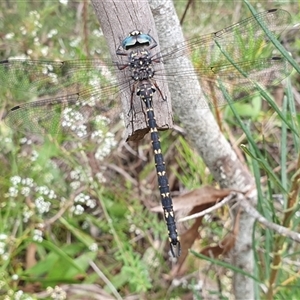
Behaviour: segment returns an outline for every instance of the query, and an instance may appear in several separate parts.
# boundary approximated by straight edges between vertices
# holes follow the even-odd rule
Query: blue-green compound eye
[[[151,36],[147,34],[144,34],[139,31],[132,31],[129,36],[122,41],[122,45],[123,49],[127,50],[133,47],[140,46],[148,46],[152,43],[154,42]]]

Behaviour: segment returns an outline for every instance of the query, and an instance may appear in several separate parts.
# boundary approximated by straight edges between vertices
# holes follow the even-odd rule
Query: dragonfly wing
[[[291,15],[286,11],[279,9],[275,9],[263,12],[225,28],[217,32],[191,39],[179,45],[163,50],[159,56],[163,59],[164,63],[168,63],[172,64],[172,59],[185,55],[191,57],[192,61],[202,62],[203,68],[207,68],[210,64],[217,65],[228,64],[228,60],[221,51],[227,52],[237,62],[244,60],[252,60],[265,54],[265,56],[270,55],[270,49],[274,50],[275,46],[269,41],[264,31],[259,24],[257,20],[263,22],[274,35],[278,38],[282,32],[291,22]]]
[[[68,107],[73,107],[78,99],[78,93],[73,95],[66,95],[65,97],[61,97],[53,99],[40,100],[23,104],[18,105],[13,108],[5,115],[3,119],[6,124],[13,129],[17,131],[26,132],[30,132],[42,134],[46,133],[55,134],[60,134],[63,126],[63,117],[62,119],[63,112],[68,110]]]
[[[273,9],[256,15],[217,32],[189,40],[182,44],[162,52],[162,60],[165,64],[165,69],[168,71],[166,77],[170,81],[175,81],[182,80],[182,77],[191,78],[197,76],[201,83],[202,89],[207,96],[209,104],[218,105],[223,105],[227,103],[218,87],[217,81],[221,81],[223,85],[234,100],[242,100],[258,90],[255,89],[255,82],[267,87],[276,85],[291,73],[292,68],[286,60],[280,54],[276,55],[275,47],[268,39],[264,31],[256,20],[261,20],[277,38],[291,21],[291,17],[289,13],[283,10],[277,9]],[[194,67],[182,68],[179,76],[174,69],[174,58],[188,54],[192,60]],[[235,67],[230,63],[234,61]],[[202,104],[205,109],[207,104]]]
[[[94,129],[95,122],[101,118],[113,119],[111,118],[121,115],[115,111],[114,107],[118,107],[121,105],[115,105],[116,97],[107,97],[105,102],[102,101],[103,92],[107,96],[106,90],[94,89],[89,89],[73,94],[67,94],[51,99],[43,99],[18,105],[11,109],[3,118],[4,122],[10,127],[15,130],[27,133],[31,133],[59,135],[65,133],[76,135],[78,137],[87,137]]]
[[[230,64],[211,68],[209,76],[204,75],[199,77],[203,91],[214,106],[219,105],[223,105],[227,103],[221,90],[219,85],[222,84],[233,101],[242,100],[247,98],[258,92],[255,86],[257,83],[264,87],[276,86],[285,78],[290,74],[293,68],[292,67],[285,58],[279,57],[275,57],[271,58],[259,59],[258,60],[235,63],[235,65]]]
[[[110,85],[117,84],[115,75],[116,69],[115,65],[95,59],[91,60],[54,61],[40,61],[16,59],[12,59],[0,62],[0,77],[4,87],[7,87],[10,91],[19,90],[26,91],[39,97],[48,95],[51,96],[63,89],[74,93],[86,88],[87,86],[100,85],[107,86],[108,81]]]
[[[208,104],[211,106],[221,106],[226,104],[227,102],[220,88],[220,82],[234,102],[235,101],[242,100],[247,98],[257,92],[258,92],[255,86],[257,83],[264,87],[269,87],[277,85],[292,72],[293,68],[285,58],[278,56],[274,57],[257,59],[252,61],[247,61],[235,62],[234,65],[228,63],[220,66],[218,65],[204,68],[201,64],[199,68],[196,63],[192,69],[185,68],[179,73],[171,67],[165,76],[161,76],[160,74],[156,74],[156,78],[161,78],[161,80],[166,80],[176,85],[176,84],[181,85],[182,82],[185,82],[185,88],[193,91],[195,82],[195,80],[199,80],[207,102],[200,104],[204,108],[208,108]],[[186,78],[190,78],[187,82]]]
[[[116,108],[122,105],[114,103],[121,100],[117,97],[118,92],[127,89],[131,78],[125,77],[121,82],[117,80],[115,74],[117,67],[112,63],[109,64],[98,59],[90,60],[76,60],[60,62],[48,61],[16,60],[14,59],[0,62],[0,77],[3,88],[0,92],[0,97],[4,99],[10,99],[16,103],[21,103],[8,111],[4,117],[4,121],[7,125],[15,130],[28,133],[32,132],[42,134],[48,133],[53,134],[61,134],[65,132],[74,132],[81,127],[83,132],[88,129],[87,124],[92,122],[96,115],[110,115],[110,117],[120,116],[120,111]],[[74,124],[68,123],[68,117],[77,121]]]

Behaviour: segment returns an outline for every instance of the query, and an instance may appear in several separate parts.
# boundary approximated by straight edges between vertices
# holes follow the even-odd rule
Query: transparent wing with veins
[[[254,83],[255,81],[264,87],[275,86],[290,74],[293,69],[286,59],[276,50],[275,46],[271,43],[266,34],[257,21],[258,19],[278,38],[282,32],[291,22],[291,15],[286,11],[277,9],[260,13],[217,32],[195,38],[169,49],[164,50],[156,56],[161,58],[167,71],[167,75],[169,82],[176,84],[181,82],[183,77],[196,77],[200,81],[203,92],[206,94],[208,102],[213,105],[223,105],[227,103],[222,92],[217,85],[220,80],[223,86],[231,96],[233,100],[242,100],[257,92]],[[174,62],[173,59],[183,55],[187,55],[193,60],[193,70],[183,67],[180,73],[173,71]],[[236,66],[231,64],[223,53],[227,54]],[[156,78],[162,76],[157,67]],[[244,77],[240,70],[248,76]],[[193,85],[185,88],[193,89]]]
[[[73,132],[80,129],[79,135],[84,135],[92,125],[88,122],[101,114],[110,118],[120,114],[120,103],[119,92],[132,87],[133,81],[127,68],[120,69],[114,63],[97,59],[89,60],[76,60],[61,62],[46,61],[14,60],[0,62],[0,77],[2,87],[8,88],[0,91],[0,97],[13,97],[17,103],[26,102],[13,107],[4,117],[5,123],[13,129],[30,132],[57,134],[63,132]],[[200,81],[208,100],[217,105],[222,105],[226,103],[222,93],[218,87],[219,80],[234,100],[244,99],[255,91],[254,81],[264,86],[274,86],[291,73],[292,69],[286,59],[276,52],[274,47],[258,23],[257,19],[264,23],[275,36],[279,36],[290,22],[290,16],[288,12],[281,10],[271,10],[259,14],[214,33],[192,39],[175,47],[166,49],[157,54],[153,48],[153,63],[155,71],[154,81],[166,80],[170,83],[176,84],[184,77],[192,78],[197,77]],[[183,55],[189,55],[194,63],[193,67],[183,67],[180,73],[173,71],[174,59]],[[116,72],[125,72],[121,82],[116,79]],[[167,70],[167,74],[161,73],[162,63]],[[224,53],[230,56],[235,66],[230,63]],[[194,86],[186,86],[191,90]],[[138,96],[134,95],[139,103]]]

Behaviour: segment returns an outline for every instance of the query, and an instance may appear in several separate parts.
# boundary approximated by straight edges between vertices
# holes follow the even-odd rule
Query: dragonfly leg
[[[163,101],[167,101],[167,96],[164,96],[161,90],[156,82],[156,81],[153,80],[153,83],[156,88],[158,91],[160,95],[163,100]]]
[[[133,118],[136,114],[133,103],[134,103],[134,98],[136,91],[136,84],[133,84],[132,86],[130,100],[130,108],[127,115],[129,116],[131,112]],[[132,120],[133,122],[133,119]]]

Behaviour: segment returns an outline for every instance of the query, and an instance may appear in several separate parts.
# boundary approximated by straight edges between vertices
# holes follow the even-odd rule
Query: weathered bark
[[[131,31],[138,30],[147,33],[153,28],[155,28],[153,17],[151,11],[147,2],[143,1],[131,1],[91,0],[101,26],[101,28],[107,41],[111,56],[113,61],[117,62],[121,60],[116,54],[116,50],[120,45],[122,40],[128,36]],[[132,128],[132,113],[127,114],[130,110],[131,96],[129,88],[121,90],[121,94],[125,124],[129,140],[140,140],[149,130],[145,120],[145,115],[142,108],[140,99],[134,94],[134,100],[139,102],[140,109],[137,110],[141,113],[134,114],[134,128]],[[158,92],[154,93],[153,102],[153,106],[157,124],[159,130],[164,130],[172,127],[173,123],[169,92],[166,83],[163,81],[156,80],[161,89],[166,97],[167,101],[163,100]],[[155,31],[151,31],[151,35],[158,43],[158,38]],[[119,81],[124,82],[124,78],[121,78],[124,72],[119,72]],[[159,43],[155,49],[159,52]]]

